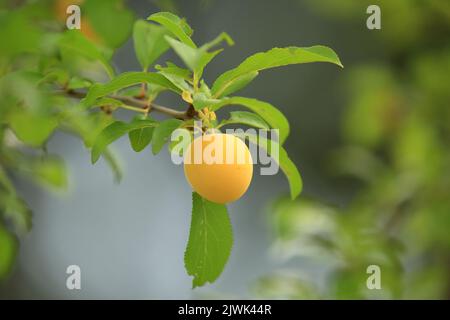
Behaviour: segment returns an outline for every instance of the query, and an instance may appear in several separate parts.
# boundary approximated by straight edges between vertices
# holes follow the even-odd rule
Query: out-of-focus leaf
[[[12,183],[8,177],[7,174],[4,169],[0,166],[0,186],[1,188],[6,190],[9,193],[15,193],[15,191],[14,187]]]
[[[337,54],[330,48],[322,46],[314,46],[305,48],[294,47],[280,48],[274,48],[268,51],[255,54],[249,57],[237,67],[222,74],[214,83],[212,89],[213,96],[217,98],[224,96],[224,91],[228,94],[232,93],[229,88],[233,85],[236,90],[243,87],[242,83],[249,84],[249,77],[243,82],[242,77],[257,71],[292,64],[296,64],[316,62],[327,62],[342,66]],[[236,85],[236,82],[240,82],[240,85]]]
[[[55,157],[47,158],[49,157],[33,162],[32,168],[34,175],[38,182],[57,188],[61,188],[63,189],[67,188],[68,180],[66,167],[64,163],[61,159]]]
[[[445,264],[437,264],[433,263],[415,269],[408,278],[408,290],[405,290],[404,294],[402,297],[403,299],[420,300],[428,300],[432,299],[441,300],[447,293],[447,289],[448,269]]]
[[[32,72],[24,70],[19,70],[8,73],[2,77],[0,77],[0,94],[2,98],[0,103],[0,112],[5,112],[5,114],[9,112],[14,113],[29,112],[35,114],[47,114],[52,105],[51,99],[48,94],[39,88],[39,83],[42,79],[42,75],[36,72]],[[0,122],[4,122],[9,119],[5,116],[4,118],[0,118]],[[19,106],[23,106],[28,110],[19,111]]]
[[[4,169],[0,166],[0,212],[2,212],[5,217],[10,219],[18,233],[22,234],[30,230],[32,222],[31,219],[31,211],[21,198],[20,199],[12,183],[8,177]],[[0,226],[1,229],[1,223]]]
[[[447,200],[446,190],[437,190],[436,194],[431,197],[431,204],[424,204],[412,212],[410,220],[407,221],[405,227],[409,234],[413,235],[417,243],[415,246],[415,250],[425,251],[427,248],[437,246],[450,250],[450,234],[447,232],[450,227],[450,214],[449,216],[450,205]]]
[[[58,125],[58,122],[55,117],[29,113],[24,111],[16,112],[11,115],[9,119],[9,123],[12,129],[20,140],[25,143],[35,147],[41,146],[48,138]]]
[[[390,140],[394,131],[399,124],[402,113],[402,108],[403,100],[401,96],[392,72],[386,67],[361,67],[351,71],[349,84],[350,88],[351,101],[346,111],[343,128],[344,137],[350,142],[361,145],[365,147],[372,148],[380,144],[386,139]]]
[[[122,121],[116,121],[111,124],[104,129],[99,135],[96,140],[92,148],[91,157],[92,164],[93,163],[97,162],[101,154],[105,151],[109,144],[110,144],[121,137],[126,134],[130,131],[148,127],[154,127],[158,124],[155,121],[147,119],[148,120],[136,120],[130,123],[120,122]]]
[[[107,163],[111,169],[114,175],[114,179],[118,184],[121,180],[123,176],[123,169],[121,164],[117,156],[112,150],[108,149],[103,152],[103,156]]]
[[[147,22],[142,20],[135,21],[133,32],[134,47],[135,49],[136,55],[140,63],[142,68],[146,71],[161,55],[169,49],[169,46],[167,42],[164,37],[168,33],[165,29],[161,27]]]
[[[197,48],[195,44],[190,37],[193,32],[190,26],[186,22],[186,21],[171,13],[167,12],[159,12],[149,16],[147,19],[158,23],[164,26],[168,30],[177,38],[182,42],[187,45],[193,48]]]
[[[121,101],[113,98],[108,97],[104,97],[97,99],[95,103],[96,105],[97,106],[108,106],[113,108],[114,110],[115,108],[116,107],[125,105],[123,104],[125,103]]]
[[[94,113],[90,113],[81,105],[66,107],[61,114],[61,126],[80,137],[87,148],[91,148],[100,132],[107,126],[113,122],[113,118],[102,112]],[[111,103],[112,101],[107,102]]]
[[[79,30],[67,30],[61,38],[59,44],[61,51],[64,51],[63,54],[68,57],[80,55],[90,60],[97,61],[101,63],[109,77],[113,79],[115,72],[113,68],[109,62],[111,55],[106,49],[102,50],[97,46],[93,43],[84,37]]]
[[[22,12],[16,11],[4,11],[0,13],[0,39],[3,39],[0,44],[0,57],[7,56],[13,56],[17,54],[28,52],[36,52],[39,47],[39,43],[41,39],[41,35],[38,28],[33,25]]]
[[[131,33],[134,19],[133,13],[125,6],[122,0],[89,0],[83,5],[83,9],[86,13],[89,22],[92,26],[96,34],[100,36],[102,42],[109,47],[114,48],[120,47],[128,38]]]
[[[408,175],[414,176],[423,181],[432,181],[442,176],[442,172],[445,168],[444,161],[445,163],[444,147],[439,143],[439,139],[434,129],[424,120],[418,114],[405,119],[402,129],[397,138],[393,144],[393,154],[396,167],[398,170],[410,174]]]
[[[330,208],[320,203],[316,203],[312,201],[304,199],[296,202],[289,201],[287,200],[280,204],[278,204],[276,217],[277,233],[281,238],[291,239],[297,236],[303,237],[317,235],[324,235],[328,233],[333,232],[336,227],[333,220],[335,212]]]
[[[18,246],[17,240],[0,224],[0,279],[4,278],[10,271],[17,252]]]
[[[376,157],[376,155],[368,149],[357,146],[347,146],[340,148],[333,152],[330,157],[329,165],[333,173],[340,175],[350,175],[369,182],[375,180],[384,168],[382,161]]]
[[[162,149],[164,145],[168,142],[173,131],[177,129],[182,123],[182,121],[177,119],[168,119],[161,122],[155,129],[153,134],[152,151],[154,155],[158,154]]]
[[[333,273],[331,280],[331,295],[339,299],[362,299],[367,298],[364,293],[364,289],[366,288],[366,283],[368,275],[365,272],[365,268],[361,266],[362,267],[354,270],[338,270]]]
[[[69,90],[73,90],[85,88],[89,88],[92,84],[92,83],[90,80],[84,79],[77,77],[72,77],[69,81],[67,85],[67,89]]]
[[[50,83],[54,82],[61,86],[64,86],[69,80],[69,75],[67,71],[62,69],[56,68],[52,69],[43,71],[44,76],[45,77],[41,78],[38,84],[41,85],[45,83]],[[79,83],[76,79],[74,83]],[[69,89],[69,84],[68,87]]]
[[[204,285],[207,282],[213,283],[219,276],[228,260],[231,250],[233,242],[232,235],[232,226],[227,211],[226,206],[210,202],[193,192],[193,204],[191,225],[189,235],[189,239],[185,254],[185,266],[188,274],[194,277],[193,282],[193,288]]]
[[[5,195],[0,194],[0,198],[1,208],[5,217],[11,221],[16,231],[20,234],[24,234],[30,230],[32,225],[32,218],[31,211],[24,201],[18,197],[14,192],[13,194]]]
[[[316,287],[311,283],[298,277],[298,271],[294,274],[290,274],[293,272],[284,272],[266,276],[258,280],[253,290],[258,298],[265,299],[286,299],[290,300],[295,299],[299,299],[303,300],[308,299],[320,299],[321,297]]]

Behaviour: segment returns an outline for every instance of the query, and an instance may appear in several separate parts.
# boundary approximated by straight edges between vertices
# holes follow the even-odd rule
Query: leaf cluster
[[[210,86],[202,77],[208,64],[221,53],[223,44],[234,45],[233,39],[225,32],[201,46],[192,39],[193,30],[185,20],[169,12],[154,13],[145,20],[134,20],[130,12],[122,6],[122,1],[86,1],[83,7],[96,34],[94,39],[77,30],[52,31],[58,26],[50,15],[47,1],[23,5],[10,13],[0,12],[0,38],[8,40],[8,47],[0,51],[0,92],[2,99],[0,106],[1,143],[0,172],[0,210],[5,218],[10,217],[19,228],[29,229],[29,210],[17,194],[7,172],[13,170],[31,172],[35,179],[57,187],[64,187],[67,183],[64,166],[60,159],[46,153],[46,143],[55,131],[62,130],[80,137],[91,153],[91,159],[94,164],[102,157],[110,164],[118,181],[121,173],[111,147],[111,143],[126,135],[134,152],[141,152],[149,148],[155,156],[169,143],[172,132],[180,127],[191,131],[194,120],[201,120],[204,126],[203,130],[218,129],[228,125],[250,126],[265,130],[276,129],[280,132],[278,141],[262,141],[255,137],[249,141],[271,150],[280,149],[279,165],[288,179],[293,200],[300,194],[302,187],[300,174],[283,146],[289,135],[289,122],[280,110],[268,102],[234,95],[254,80],[261,71],[280,66],[316,62],[327,62],[342,66],[335,52],[325,46],[276,48],[250,56],[236,67],[223,73]],[[212,203],[194,193],[191,230],[185,257],[186,270],[194,277],[194,287],[216,280],[222,271],[231,252],[232,240],[231,224],[225,206]],[[132,34],[136,58],[142,70],[117,74],[112,61],[114,51]],[[176,108],[160,106],[156,102],[159,96],[166,93],[178,95],[180,107]],[[226,107],[237,106],[247,110],[231,112],[228,119],[218,120],[216,114]],[[118,119],[115,112],[120,109],[136,113],[132,121],[126,122]],[[155,64],[169,50],[173,50],[179,58],[177,64],[171,61]],[[42,27],[35,30],[29,26],[38,12]],[[26,45],[17,39],[17,31],[26,32]],[[164,114],[168,117],[158,121],[152,115],[153,111]],[[25,153],[25,149],[35,149],[36,156],[31,157]],[[0,227],[0,240],[10,243],[10,239],[3,235]]]

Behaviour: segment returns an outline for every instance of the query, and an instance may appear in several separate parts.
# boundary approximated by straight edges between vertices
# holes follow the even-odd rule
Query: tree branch
[[[195,116],[189,108],[186,112],[176,110],[163,106],[153,103],[149,104],[145,101],[130,97],[114,95],[108,96],[108,97],[122,102],[127,105],[140,108],[143,110],[149,109],[149,113],[154,111],[162,113],[174,118],[182,120],[192,119]],[[87,94],[82,92],[71,90],[58,92],[67,96],[79,99],[83,99]]]

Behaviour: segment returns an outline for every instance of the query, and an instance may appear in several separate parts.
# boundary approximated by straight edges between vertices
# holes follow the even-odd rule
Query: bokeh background
[[[197,43],[209,41],[222,31],[229,32],[237,45],[228,48],[207,67],[204,77],[211,82],[223,72],[237,65],[249,55],[275,47],[323,44],[335,49],[344,64],[344,69],[325,64],[310,64],[265,71],[241,94],[270,102],[281,109],[291,122],[291,134],[285,146],[303,176],[304,190],[299,200],[292,203],[287,197],[288,185],[281,173],[276,176],[255,176],[247,195],[229,207],[234,231],[234,248],[224,272],[216,283],[191,291],[191,280],[184,271],[183,257],[189,229],[192,193],[185,180],[182,168],[173,165],[167,151],[153,157],[150,152],[133,153],[126,138],[113,143],[125,170],[123,181],[115,185],[110,169],[104,161],[91,166],[89,152],[77,138],[62,132],[54,133],[46,149],[65,158],[69,172],[69,189],[65,192],[50,192],[11,171],[15,186],[33,211],[33,229],[20,237],[20,249],[13,265],[0,281],[0,299],[79,299],[122,298],[127,299],[254,298],[395,298],[450,299],[450,2],[443,0],[418,1],[300,0],[226,0],[154,1],[134,0],[124,2],[136,18],[144,18],[158,10],[172,11],[186,18],[195,31],[194,38]],[[120,72],[140,69],[130,39],[114,54],[114,64]],[[78,264],[82,271],[82,290],[66,290],[67,265]],[[373,264],[380,265],[382,274],[382,290],[368,290],[366,267]],[[382,30],[368,30],[366,9],[371,3],[381,6]],[[166,105],[177,105],[178,99],[163,96],[159,101]],[[178,61],[170,52],[166,57]]]

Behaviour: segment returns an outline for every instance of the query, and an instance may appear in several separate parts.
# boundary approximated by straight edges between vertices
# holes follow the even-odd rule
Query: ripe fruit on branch
[[[187,149],[184,159],[184,169],[186,178],[194,190],[203,197],[208,200],[217,203],[223,204],[235,201],[241,197],[249,187],[253,173],[253,161],[249,150],[245,143],[234,135],[218,133],[212,133],[203,135],[195,139]]]

